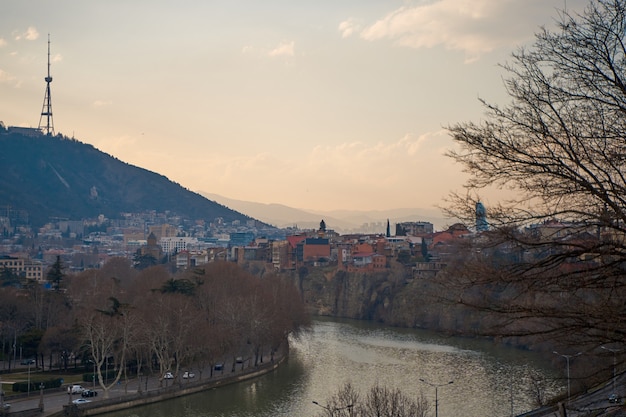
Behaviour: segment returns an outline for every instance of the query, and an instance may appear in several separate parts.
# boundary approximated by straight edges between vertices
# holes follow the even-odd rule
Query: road
[[[595,417],[601,417],[605,416],[616,417],[626,417],[625,398],[626,388],[626,373],[619,374],[615,381],[612,379],[603,384],[596,387],[592,390],[582,394],[577,395],[573,395],[572,399],[567,405],[566,409],[567,413],[567,417],[587,417],[591,415]],[[524,417],[560,417],[559,412],[554,411],[554,407],[546,407],[546,408],[529,412],[522,415]],[[621,401],[617,404],[609,402],[609,397],[615,390],[621,398]]]
[[[82,398],[80,394],[69,395],[66,384],[64,387],[57,390],[50,390],[46,391],[42,394],[40,391],[32,392],[27,397],[7,399],[5,403],[10,403],[10,412],[29,410],[41,407],[39,402],[43,401],[44,412],[40,415],[48,416],[62,411],[64,406],[79,398]],[[121,381],[109,390],[109,398],[114,398],[131,394],[137,394],[141,382],[143,392],[159,389],[179,383],[179,379],[173,380],[163,380],[161,383],[157,377],[151,377],[147,378],[143,377],[141,379],[137,378],[131,379],[126,382]],[[231,372],[232,364],[225,363],[222,371],[213,371],[213,376],[211,380],[218,380],[234,376],[242,373],[249,368],[249,359],[241,363],[236,364],[236,369],[235,373]],[[210,370],[204,369],[201,376],[199,370],[194,370],[195,377],[191,379],[182,379],[183,372],[181,371],[180,384],[184,384],[201,379],[205,381],[209,380]],[[105,396],[101,387],[96,384],[95,390],[99,394],[95,397],[85,398],[93,402],[104,400]],[[84,383],[81,385],[85,388],[93,389],[92,383]],[[3,380],[7,381],[11,375],[5,375]]]

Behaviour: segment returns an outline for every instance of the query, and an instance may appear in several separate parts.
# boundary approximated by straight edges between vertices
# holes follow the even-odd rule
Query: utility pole
[[[568,395],[567,399],[568,403],[569,403],[571,395],[570,382],[570,359],[573,357],[578,356],[582,354],[582,352],[579,352],[574,355],[565,355],[561,354],[556,351],[553,351],[553,353],[562,357],[566,359],[567,375],[567,385]]]

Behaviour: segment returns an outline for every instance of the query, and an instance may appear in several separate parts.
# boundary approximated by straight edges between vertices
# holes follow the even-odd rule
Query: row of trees
[[[160,379],[167,371],[177,375],[184,370],[193,369],[203,377],[202,372],[231,357],[241,357],[252,365],[272,359],[274,352],[286,345],[288,334],[296,334],[306,327],[309,319],[299,295],[292,284],[275,276],[255,277],[231,263],[218,262],[172,277],[160,266],[138,271],[132,268],[128,259],[116,258],[102,268],[63,277],[61,291],[44,291],[34,286],[31,292],[9,288],[3,289],[1,298],[15,297],[12,306],[1,304],[0,319],[6,348],[17,340],[24,343],[29,335],[33,333],[24,356],[36,353],[42,358],[49,358],[49,367],[56,363],[62,368],[79,359],[92,365],[99,384],[105,393],[128,372],[157,375]],[[110,365],[117,371],[114,377],[103,375]]]

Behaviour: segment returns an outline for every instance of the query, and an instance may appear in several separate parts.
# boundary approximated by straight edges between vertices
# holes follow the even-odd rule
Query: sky
[[[553,27],[558,10],[583,11],[587,0],[210,0],[2,0],[0,7],[0,120],[7,126],[39,127],[46,84],[49,34],[50,42],[52,112],[55,131],[89,144],[125,162],[162,174],[192,191],[218,194],[229,198],[316,210],[381,210],[412,207],[429,208],[442,205],[450,192],[462,192],[466,177],[461,167],[444,154],[455,146],[445,127],[458,123],[481,120],[485,113],[478,98],[499,104],[509,103],[503,85],[504,71],[500,68],[520,46],[531,44],[541,26]],[[499,200],[503,191],[491,190],[480,198],[487,202]]]

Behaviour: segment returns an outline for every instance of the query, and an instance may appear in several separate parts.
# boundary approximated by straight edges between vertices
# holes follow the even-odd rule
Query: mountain
[[[200,191],[201,194],[210,199],[247,214],[264,222],[281,228],[295,226],[305,229],[318,229],[321,219],[325,222],[328,228],[343,233],[361,232],[366,233],[379,232],[383,234],[386,230],[386,223],[388,218],[392,225],[399,222],[422,221],[432,222],[436,230],[441,230],[454,222],[444,217],[440,210],[436,209],[412,208],[404,208],[385,210],[333,210],[325,211],[300,209],[278,204],[268,204],[238,200],[211,193]]]
[[[37,135],[35,129],[16,129],[18,133],[13,133],[11,129],[5,130],[0,126],[0,210],[27,212],[31,226],[38,227],[48,222],[51,217],[74,219],[94,218],[101,214],[111,218],[118,218],[121,212],[140,212],[148,210],[173,213],[193,220],[200,219],[212,221],[219,216],[228,222],[235,220],[245,221],[252,218],[188,190],[161,175],[123,162],[87,144],[61,136]]]

